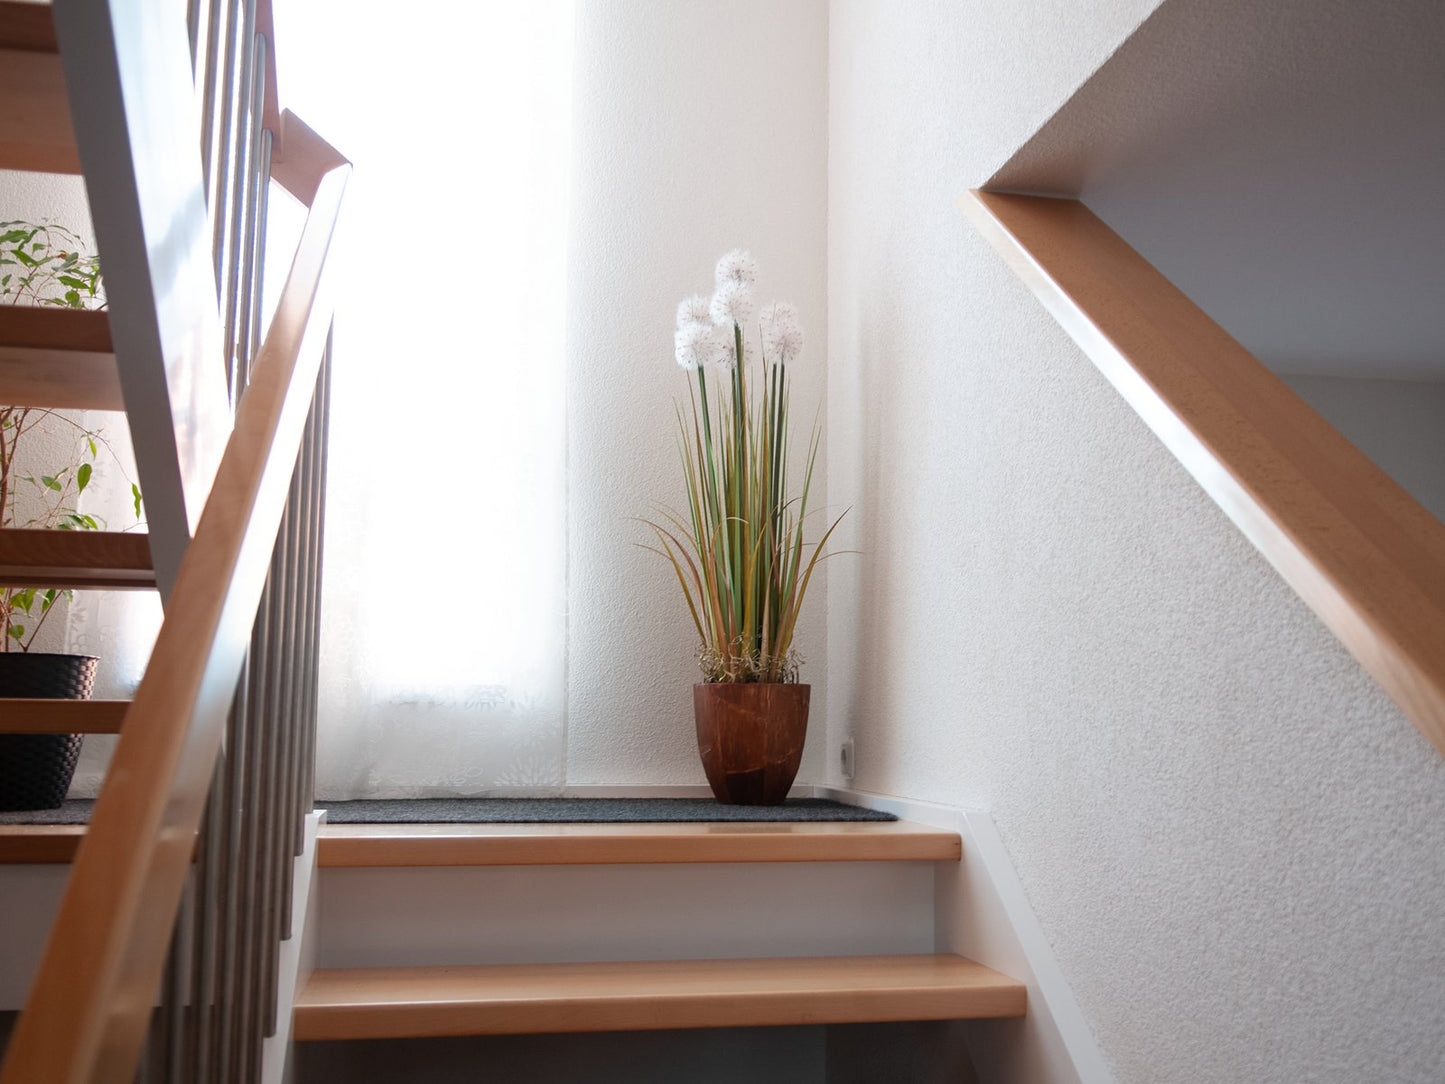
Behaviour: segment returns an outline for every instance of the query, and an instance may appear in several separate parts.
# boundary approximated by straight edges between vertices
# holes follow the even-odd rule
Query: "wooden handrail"
[[[181,565],[164,624],[120,739],[54,924],[29,1001],[13,1033],[0,1084],[130,1080],[151,1013],[228,712],[250,637],[331,320],[327,263],[349,167],[331,171],[319,187],[280,301],[195,534]]]
[[[1168,448],[1436,747],[1445,754],[1445,527],[1079,201],[976,191],[959,201],[964,212]]]
[[[276,134],[276,147],[272,162],[272,178],[305,205],[310,206],[322,179],[329,171],[348,162],[346,158],[291,111],[285,109],[280,116],[280,130]]]

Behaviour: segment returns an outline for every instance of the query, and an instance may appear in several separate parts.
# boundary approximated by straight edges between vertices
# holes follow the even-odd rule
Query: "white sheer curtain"
[[[323,798],[394,797],[546,791],[562,784],[565,733],[564,289],[571,84],[571,0],[430,0],[407,7],[357,0],[276,0],[279,81],[283,101],[355,162],[341,252],[344,297],[337,318],[327,522],[318,790]]]

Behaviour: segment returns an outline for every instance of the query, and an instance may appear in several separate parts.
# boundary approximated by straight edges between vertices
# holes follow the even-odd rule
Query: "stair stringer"
[[[211,487],[231,426],[209,225],[198,145],[198,123],[185,22],[164,5],[138,5],[109,0],[100,18],[93,3],[74,0],[54,4],[55,25],[97,242],[102,255],[116,363],[142,486],[153,558],[161,594],[167,597]]]

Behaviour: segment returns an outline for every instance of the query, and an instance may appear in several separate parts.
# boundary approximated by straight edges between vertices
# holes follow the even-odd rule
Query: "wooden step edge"
[[[372,867],[858,861],[959,861],[962,843],[957,833],[903,822],[844,823],[810,822],[756,823],[538,824],[371,824],[323,825],[318,835],[318,861],[323,867]]]
[[[145,533],[6,529],[0,531],[0,583],[10,586],[113,589],[120,588],[154,588],[156,584],[148,538]]]
[[[0,824],[0,865],[31,864],[69,864],[73,859],[86,830],[83,825],[52,825]]]
[[[54,53],[25,48],[0,48],[0,99],[6,106],[0,113],[0,168],[51,173],[80,174],[81,168],[75,140],[65,80],[59,56]]]
[[[0,698],[0,734],[116,734],[120,732],[130,702],[125,700],[73,700],[22,698]]]
[[[72,309],[52,306],[0,305],[0,347],[28,348],[61,352],[83,352],[113,355],[113,344],[108,313],[104,311]]]
[[[49,3],[38,3],[33,0],[3,0],[0,4],[0,49],[53,53],[59,52],[51,8]]]
[[[16,406],[70,410],[94,410],[121,411],[125,409],[113,354],[70,352],[0,345],[0,403]]]
[[[124,405],[114,356],[108,315],[104,312],[47,307],[0,305],[0,404],[65,409],[124,410]]]
[[[965,958],[952,955],[886,956],[319,970],[314,972],[295,1003],[294,1036],[297,1041],[790,1025],[1020,1017],[1026,1012],[1027,996],[1024,984]]]

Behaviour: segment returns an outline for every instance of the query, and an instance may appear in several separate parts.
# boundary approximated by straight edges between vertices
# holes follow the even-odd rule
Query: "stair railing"
[[[1083,204],[1071,199],[976,190],[959,203],[982,234],[1201,486],[1438,750],[1445,755],[1445,526],[1339,433]]]
[[[111,321],[145,334],[114,333],[122,390],[133,431],[163,452],[138,458],[167,612],[149,665],[130,707],[26,1005],[10,1040],[0,1084],[144,1079],[177,1081],[261,1079],[261,1040],[277,1031],[278,950],[290,931],[291,870],[311,808],[332,305],[327,262],[350,166],[293,115],[276,111],[268,0],[193,3],[190,20],[197,78],[217,81],[216,92],[201,90],[226,133],[212,141],[204,182],[195,157],[139,146],[173,103],[156,103],[155,79],[138,69],[170,70],[178,39],[148,5],[57,0],[55,22],[74,105],[76,73],[85,72],[85,94],[104,96],[107,77],[125,104],[121,134],[97,135],[90,106],[73,112],[109,284],[121,266],[146,279],[145,290],[111,289]],[[274,318],[258,350],[266,186],[273,175],[310,209]],[[214,293],[192,297],[193,251],[181,238],[196,233],[195,206],[166,207],[166,194],[187,201],[203,187],[212,194],[203,236],[221,239]],[[202,388],[228,386],[236,410],[200,511],[196,480],[179,465],[216,440],[214,401]],[[153,494],[173,495],[169,542],[154,520]],[[160,419],[169,427],[158,442],[142,430]],[[167,545],[177,559],[168,580],[162,572]],[[121,313],[139,298],[155,311]],[[213,35],[222,64],[206,60]],[[189,409],[210,402],[204,419]]]

